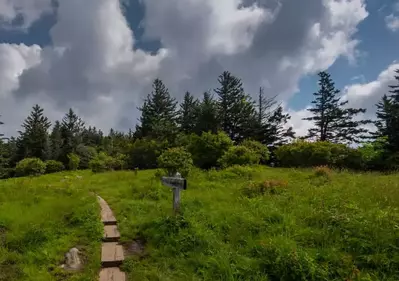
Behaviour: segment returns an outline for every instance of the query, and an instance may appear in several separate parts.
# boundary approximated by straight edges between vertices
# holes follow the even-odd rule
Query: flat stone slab
[[[111,267],[113,268],[103,268],[100,273],[100,277],[99,280],[102,281],[126,281],[126,276],[124,272],[120,271],[120,269],[116,267]]]
[[[117,221],[112,211],[108,205],[105,200],[98,196],[99,203],[101,208],[101,219],[104,225],[116,225],[117,223]]]
[[[104,234],[103,241],[108,242],[118,242],[120,238],[120,234],[116,225],[105,225],[104,228]]]
[[[103,267],[117,267],[122,264],[122,263],[124,259],[123,247],[122,246],[115,242],[107,242],[102,244],[101,262]]]

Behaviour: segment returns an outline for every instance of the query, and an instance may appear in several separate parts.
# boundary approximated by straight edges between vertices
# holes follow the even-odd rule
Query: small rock
[[[79,255],[80,251],[76,248],[72,248],[65,256],[65,264],[60,267],[67,269],[68,270],[79,270],[82,266],[81,259],[80,261]]]

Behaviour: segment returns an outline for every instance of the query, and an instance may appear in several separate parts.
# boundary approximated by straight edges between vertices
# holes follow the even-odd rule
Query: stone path
[[[102,267],[99,278],[100,281],[126,281],[126,277],[125,273],[120,270],[119,266],[123,263],[124,257],[123,247],[117,243],[119,242],[120,236],[117,225],[117,221],[112,211],[108,205],[105,200],[98,196],[98,200],[101,208],[101,219],[104,225],[104,233],[101,254],[101,261]]]

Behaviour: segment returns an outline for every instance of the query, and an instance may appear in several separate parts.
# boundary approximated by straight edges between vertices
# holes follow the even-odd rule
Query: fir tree
[[[84,123],[80,117],[70,108],[67,114],[63,117],[61,125],[61,134],[63,141],[62,149],[61,160],[64,164],[68,163],[67,155],[75,151],[78,145],[82,143],[82,133],[84,129]]]
[[[176,125],[177,114],[176,109],[177,103],[174,98],[171,97],[168,90],[160,79],[156,79],[153,83],[153,91],[147,97],[143,105],[139,110],[141,110],[140,125],[136,127],[136,137],[149,137],[161,139],[171,139],[177,134],[177,123]]]
[[[197,122],[198,106],[198,101],[194,99],[194,97],[188,92],[186,92],[183,101],[180,105],[179,116],[178,121],[180,128],[181,131],[188,134],[193,133]]]
[[[49,147],[48,130],[51,126],[51,122],[43,114],[43,109],[39,105],[35,105],[32,109],[31,113],[25,120],[22,126],[24,130],[20,132],[20,135],[18,143],[19,153],[21,158],[34,157],[39,158],[46,161],[49,157]]]
[[[239,141],[248,137],[254,123],[255,113],[253,103],[247,94],[246,95],[243,89],[241,80],[230,73],[231,72],[226,71],[219,76],[218,80],[220,87],[214,90],[218,97],[218,106],[219,118],[222,130],[228,134],[232,140]]]
[[[199,135],[205,132],[217,133],[220,127],[219,125],[217,104],[209,92],[204,92],[202,100],[197,107],[197,111],[196,116],[197,116],[195,128],[195,133]]]
[[[370,122],[366,120],[362,121],[355,121],[354,117],[361,113],[365,113],[366,110],[361,108],[357,109],[344,107],[349,101],[341,101],[341,99],[338,95],[340,92],[335,86],[330,76],[327,72],[319,72],[319,91],[313,94],[316,99],[312,101],[313,107],[307,110],[314,115],[311,117],[302,119],[310,121],[314,122],[314,127],[310,129],[306,138],[315,138],[320,141],[329,141],[339,143],[348,143],[359,142],[368,131],[360,126]]]
[[[53,127],[52,131],[50,135],[50,143],[51,159],[59,161],[62,154],[62,150],[63,142],[62,136],[61,125],[59,121],[56,121]]]
[[[1,133],[1,130],[0,133],[0,138],[1,140],[4,136],[5,135]],[[0,119],[0,126],[4,124]],[[1,118],[1,114],[0,116]]]

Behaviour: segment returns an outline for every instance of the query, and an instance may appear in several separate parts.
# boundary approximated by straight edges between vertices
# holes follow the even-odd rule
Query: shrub
[[[77,154],[71,153],[67,155],[68,159],[68,166],[70,170],[77,170],[79,166],[80,160],[79,156]]]
[[[113,169],[114,161],[114,159],[110,156],[108,155],[104,152],[100,152],[96,157],[89,162],[89,168],[94,172],[103,172],[108,171]]]
[[[30,175],[34,176],[44,174],[46,169],[46,164],[41,160],[37,158],[26,158],[17,163],[16,168],[16,175],[19,176],[30,176]]]
[[[282,146],[276,149],[275,154],[281,166],[288,167],[303,167],[326,166],[331,166],[341,168],[361,169],[363,165],[360,153],[355,149],[350,148],[342,144],[336,144],[328,142],[314,142],[298,141],[293,143]]]
[[[242,188],[241,192],[245,197],[252,198],[259,196],[262,196],[268,193],[271,194],[278,194],[282,192],[287,186],[289,184],[285,181],[279,180],[270,180],[266,181],[258,182],[253,182],[243,188]]]
[[[260,159],[260,155],[252,150],[244,146],[232,146],[234,147],[230,147],[228,151],[220,158],[219,162],[221,166],[225,168],[228,167],[235,165],[248,165],[259,164]]]
[[[241,145],[250,149],[259,155],[260,159],[260,163],[265,164],[266,164],[270,157],[270,154],[268,149],[267,146],[257,141],[250,140],[246,140],[242,142]]]
[[[81,169],[85,169],[89,168],[89,162],[97,156],[97,152],[95,148],[93,147],[87,146],[80,144],[82,145],[78,145],[76,149],[76,153],[79,157],[80,158],[79,167]]]
[[[193,165],[192,155],[183,148],[179,147],[180,148],[171,148],[164,152],[158,159],[158,163],[159,167],[164,169],[169,175],[173,175],[178,172],[184,177],[187,177]]]
[[[157,168],[157,159],[167,147],[167,142],[161,142],[147,139],[143,139],[139,139],[134,142],[129,148],[128,158],[127,160],[129,168],[150,169]]]
[[[332,172],[330,168],[326,166],[319,166],[314,168],[314,176],[317,177],[322,177],[328,179],[332,178],[331,177]]]
[[[46,173],[54,173],[63,171],[65,168],[62,162],[61,162],[54,160],[47,160],[46,162],[45,160],[46,168]]]
[[[110,165],[113,170],[122,170],[126,168],[126,155],[119,153],[114,157],[111,157],[111,159],[109,159],[111,163],[111,165]]]
[[[203,169],[207,169],[219,166],[218,161],[231,146],[233,146],[233,143],[229,136],[223,132],[219,132],[218,134],[213,134],[209,132],[204,132],[201,136],[195,135],[191,136],[190,144],[188,146],[188,150],[191,154],[193,158],[194,164],[198,167]]]

